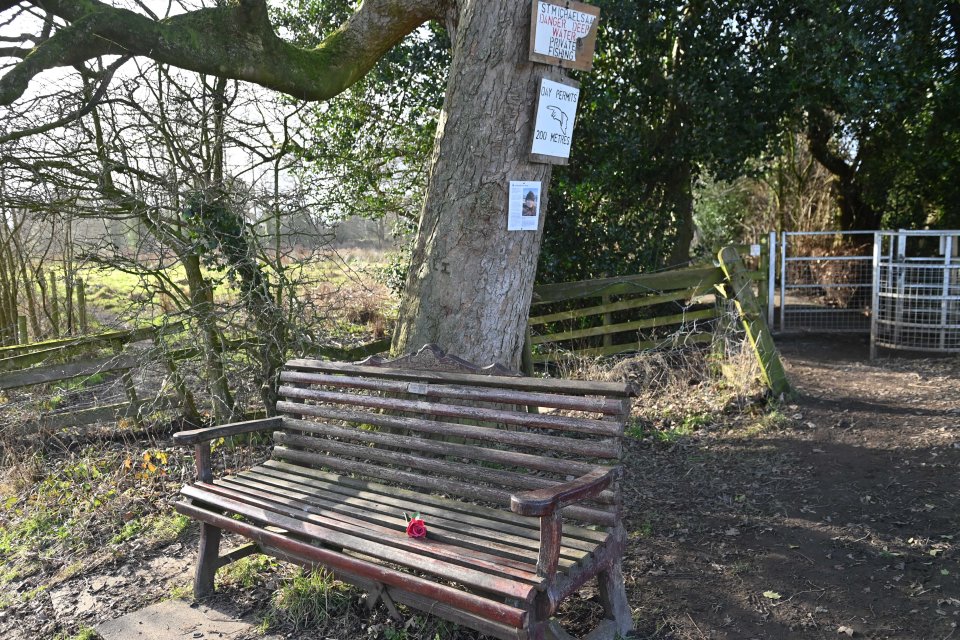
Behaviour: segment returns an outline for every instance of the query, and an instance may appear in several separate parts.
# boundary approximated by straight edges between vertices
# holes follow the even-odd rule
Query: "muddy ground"
[[[867,341],[854,338],[829,340],[805,338],[779,341],[796,395],[780,408],[785,417],[761,430],[719,426],[667,448],[636,443],[632,448],[630,530],[635,531],[627,564],[641,638],[725,639],[828,638],[846,637],[939,640],[960,636],[960,469],[960,359],[892,358],[869,362]]]
[[[960,359],[886,358],[869,363],[866,343],[858,337],[831,341],[799,337],[780,343],[796,394],[775,408],[761,403],[709,407],[678,424],[667,409],[647,412],[632,431],[628,457],[627,526],[631,540],[624,570],[637,624],[636,638],[662,639],[891,638],[944,640],[960,637],[960,440]],[[92,549],[84,557],[43,557],[1,587],[0,638],[71,638],[102,621],[168,597],[185,597],[195,555],[195,524],[171,539],[125,541],[121,549]],[[332,618],[313,618],[305,630],[275,617],[273,630],[283,637],[358,640],[365,638],[469,638],[474,636],[419,617],[406,626],[391,623],[381,611],[367,618],[359,593],[338,594]],[[272,563],[223,582],[213,604],[229,615],[260,621],[290,568]],[[596,610],[588,587],[580,604],[567,608],[563,618],[573,632],[584,632]],[[161,493],[181,481],[171,476],[155,488]]]

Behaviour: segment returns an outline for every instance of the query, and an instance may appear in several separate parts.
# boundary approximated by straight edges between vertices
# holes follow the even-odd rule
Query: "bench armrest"
[[[511,510],[521,515],[542,517],[551,515],[556,511],[573,503],[596,496],[609,486],[620,475],[620,467],[598,468],[583,476],[572,481],[547,488],[511,495]]]
[[[187,445],[193,445],[223,437],[227,437],[242,434],[279,428],[282,424],[282,417],[267,418],[220,425],[175,433],[173,437],[174,444]]]

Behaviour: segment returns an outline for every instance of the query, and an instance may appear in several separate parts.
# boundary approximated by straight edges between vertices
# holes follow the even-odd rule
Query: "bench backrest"
[[[631,388],[629,384],[526,378],[497,366],[480,369],[429,344],[416,354],[389,361],[374,357],[358,364],[302,359],[289,361],[282,372],[277,409],[284,417],[284,430],[275,434],[274,458],[371,478],[391,485],[406,485],[428,493],[441,493],[508,508],[511,494],[567,482],[600,466],[617,466],[621,459],[624,424],[629,414]],[[592,503],[568,508],[564,515],[583,522],[613,526],[617,519],[620,500],[618,483]]]

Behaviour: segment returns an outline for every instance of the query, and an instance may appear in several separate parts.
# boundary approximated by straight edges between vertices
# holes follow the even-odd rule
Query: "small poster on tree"
[[[537,230],[539,225],[541,181],[511,181],[509,188],[508,221],[507,229],[511,231],[522,230]]]

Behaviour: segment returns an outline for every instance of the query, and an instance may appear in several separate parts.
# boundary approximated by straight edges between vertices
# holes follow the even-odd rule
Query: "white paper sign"
[[[590,14],[546,2],[538,2],[534,35],[533,51],[539,54],[571,61],[577,60],[578,40],[587,36],[597,17]]]
[[[511,181],[509,188],[508,221],[507,229],[512,231],[521,230],[538,230],[539,220],[541,181]]]
[[[761,254],[761,245],[757,244],[750,244],[750,257],[759,257]]]
[[[536,118],[534,138],[531,153],[564,158],[569,158],[574,124],[580,90],[574,87],[542,78]]]

